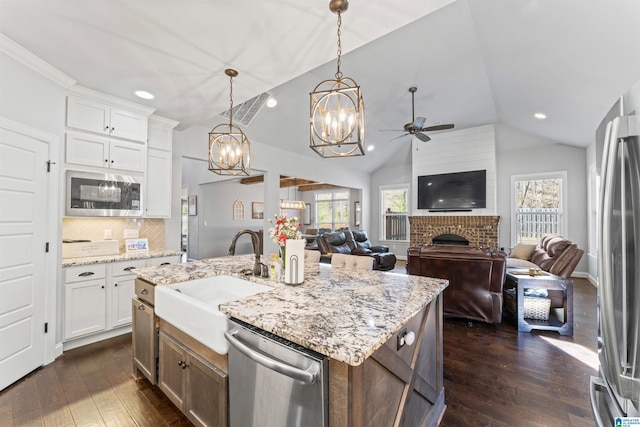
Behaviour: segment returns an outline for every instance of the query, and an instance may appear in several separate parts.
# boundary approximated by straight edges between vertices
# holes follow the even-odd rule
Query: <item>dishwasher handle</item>
[[[311,384],[315,383],[318,378],[318,369],[315,369],[315,372],[311,372],[294,367],[269,357],[261,353],[245,344],[236,338],[237,330],[224,333],[225,338],[230,344],[247,357],[257,363],[261,364],[267,368],[304,383]]]

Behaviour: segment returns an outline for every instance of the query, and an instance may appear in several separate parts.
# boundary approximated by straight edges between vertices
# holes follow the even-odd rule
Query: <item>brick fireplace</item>
[[[490,247],[494,249],[499,249],[498,236],[500,216],[409,216],[410,228],[410,246],[419,246],[425,244],[431,244],[434,237],[448,234],[460,236],[469,241],[469,246],[484,247]]]

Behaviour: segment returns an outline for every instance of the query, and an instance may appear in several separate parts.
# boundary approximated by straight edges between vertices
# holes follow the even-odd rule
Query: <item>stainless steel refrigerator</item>
[[[591,377],[591,403],[596,426],[609,426],[628,425],[630,418],[640,417],[640,136],[640,81],[628,93],[622,96],[606,117],[596,134],[602,147],[598,271],[598,353],[600,365],[598,377]]]

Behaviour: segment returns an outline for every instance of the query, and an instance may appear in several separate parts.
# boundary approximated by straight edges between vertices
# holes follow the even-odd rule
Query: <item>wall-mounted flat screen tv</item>
[[[418,209],[439,210],[466,210],[486,208],[486,170],[478,170],[464,172],[419,176],[417,184],[418,192]]]

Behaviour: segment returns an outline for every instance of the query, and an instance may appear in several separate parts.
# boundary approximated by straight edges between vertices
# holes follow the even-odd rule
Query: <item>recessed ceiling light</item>
[[[535,113],[534,116],[535,118],[539,119],[543,120],[541,119],[546,119],[546,114],[542,113]]]
[[[140,97],[140,98],[149,100],[154,98],[154,95],[146,91],[142,90],[138,90],[134,92],[136,96]]]
[[[267,101],[266,103],[267,107],[272,108],[276,106],[278,102],[274,97],[270,97]]]
[[[367,147],[367,151],[369,151],[369,152],[374,150],[375,148],[376,147],[372,145],[368,145]]]

